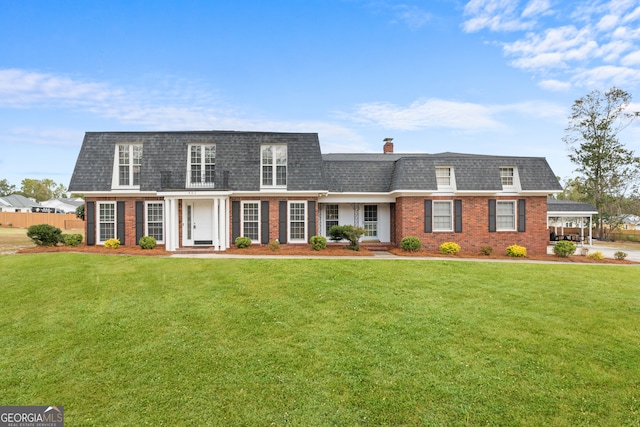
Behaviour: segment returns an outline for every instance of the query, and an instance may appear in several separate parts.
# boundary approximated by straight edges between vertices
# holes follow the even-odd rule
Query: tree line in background
[[[563,140],[569,148],[569,159],[577,166],[576,171],[581,175],[565,180],[564,191],[557,197],[560,199],[591,203],[595,206],[599,214],[595,219],[597,226],[597,236],[602,238],[606,237],[605,223],[611,231],[618,227],[627,215],[640,215],[640,198],[638,185],[640,176],[640,159],[618,139],[618,134],[640,116],[640,112],[630,112],[631,95],[622,89],[614,87],[605,92],[595,90],[574,102]]]
[[[67,198],[68,191],[65,186],[50,179],[44,179],[40,180],[34,179],[23,179],[21,183],[21,189],[17,190],[16,186],[9,183],[7,179],[0,179],[0,197],[15,194],[22,195],[26,197],[35,199],[37,203],[54,198]]]

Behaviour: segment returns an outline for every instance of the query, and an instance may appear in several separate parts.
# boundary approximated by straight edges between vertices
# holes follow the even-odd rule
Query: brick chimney
[[[386,138],[382,141],[384,141],[383,152],[385,154],[389,153],[393,153],[394,145],[392,141],[393,141],[393,138]]]

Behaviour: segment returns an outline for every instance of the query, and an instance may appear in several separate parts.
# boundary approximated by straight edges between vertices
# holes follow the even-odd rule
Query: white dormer
[[[454,167],[445,167],[439,166],[435,168],[437,185],[437,192],[454,192],[456,189]]]
[[[500,175],[502,186],[503,192],[507,192],[512,193],[520,191],[521,187],[517,168],[510,166],[500,167]]]
[[[112,180],[112,189],[140,189],[141,172],[143,149],[142,144],[131,144],[124,143],[115,145],[115,151]]]

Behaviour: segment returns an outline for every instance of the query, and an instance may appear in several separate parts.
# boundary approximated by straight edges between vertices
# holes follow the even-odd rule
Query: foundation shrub
[[[140,239],[139,244],[142,249],[152,249],[156,247],[157,242],[155,238],[151,236],[145,236]]]
[[[480,253],[483,255],[487,256],[491,255],[493,251],[493,247],[489,245],[482,245],[480,249]]]
[[[439,252],[442,254],[452,254],[454,255],[458,253],[461,249],[460,245],[454,242],[443,242],[439,247]]]
[[[82,234],[62,234],[60,240],[65,246],[73,246],[73,247],[77,246],[82,243],[83,239],[83,238]]]
[[[35,244],[39,246],[54,246],[60,241],[61,235],[61,229],[55,227],[48,224],[37,224],[29,227],[27,231],[27,236],[32,239]]]
[[[352,225],[335,225],[330,228],[328,233],[331,239],[335,241],[346,240],[350,242],[345,248],[356,251],[359,251],[360,248],[359,243],[360,238],[366,233],[363,227],[356,227]]]
[[[108,249],[117,249],[120,245],[120,240],[115,238],[111,238],[104,242],[104,247]]]
[[[267,246],[269,249],[269,250],[274,252],[279,250],[280,248],[280,243],[279,241],[274,239],[275,240],[271,240],[267,245]]]
[[[310,242],[311,245],[313,250],[319,251],[325,249],[327,244],[327,241],[325,237],[316,235],[311,237]]]
[[[416,252],[420,250],[422,246],[420,239],[414,236],[407,236],[402,239],[402,240],[400,244],[401,248],[406,251],[412,252]]]
[[[628,255],[628,254],[622,251],[618,251],[614,253],[614,258],[617,260],[624,260]]]
[[[589,258],[595,260],[603,260],[604,258],[604,256],[602,252],[601,251],[597,251],[586,256]]]
[[[526,257],[526,249],[525,247],[514,244],[514,245],[509,246],[506,251],[508,256],[513,257]]]
[[[241,236],[241,237],[236,238],[235,242],[235,246],[240,249],[244,248],[248,248],[252,243],[250,238]]]
[[[573,254],[576,250],[576,246],[573,242],[566,240],[561,240],[556,243],[553,248],[554,254],[560,257],[567,257]]]

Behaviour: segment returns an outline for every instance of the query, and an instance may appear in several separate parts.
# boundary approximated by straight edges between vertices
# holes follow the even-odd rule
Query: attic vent
[[[392,140],[393,142],[393,138],[386,138],[382,141],[384,141],[383,152],[385,154],[389,153],[393,153],[394,146]]]

